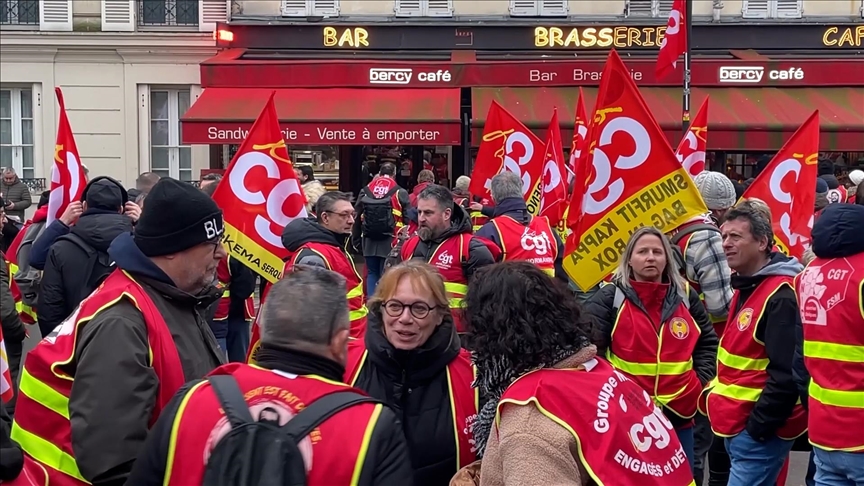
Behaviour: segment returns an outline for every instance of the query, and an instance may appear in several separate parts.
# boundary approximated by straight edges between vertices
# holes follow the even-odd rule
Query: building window
[[[39,0],[0,0],[0,25],[39,25]]]
[[[335,17],[339,15],[339,0],[281,0],[281,10],[283,16],[292,17],[322,16],[323,17]]]
[[[138,0],[138,26],[184,26],[193,27],[198,26],[199,18],[199,0]]]
[[[453,14],[453,4],[452,0],[396,0],[394,9],[396,17],[451,17]]]
[[[34,154],[33,91],[28,88],[12,88],[10,89],[0,89],[0,167],[13,167],[22,179],[35,179]]]
[[[180,118],[188,109],[190,105],[190,93],[189,89],[183,90],[173,89],[169,90],[150,90],[150,162],[151,170],[161,176],[166,176],[185,181],[193,181],[193,176],[191,156],[191,147],[180,145]]]
[[[742,17],[747,18],[761,19],[768,18],[801,18],[803,14],[803,0],[744,0],[743,4]]]
[[[536,17],[555,16],[559,17],[568,15],[569,10],[568,0],[510,0],[510,15],[515,16]]]
[[[629,16],[656,17],[668,17],[673,5],[674,0],[628,0],[626,4],[626,15]]]

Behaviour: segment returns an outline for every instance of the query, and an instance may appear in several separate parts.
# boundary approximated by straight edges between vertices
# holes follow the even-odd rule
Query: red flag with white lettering
[[[568,183],[572,181],[575,175],[577,162],[580,157],[587,154],[585,148],[587,140],[588,130],[588,118],[586,112],[583,89],[580,85],[579,92],[577,101],[573,135],[571,142],[571,149],[568,167],[569,172]]]
[[[223,178],[213,195],[213,199],[223,211],[225,232],[223,239],[228,254],[246,265],[271,282],[275,282],[282,277],[283,259],[288,254],[281,241],[281,230],[292,220],[306,217],[305,199],[289,158],[273,101],[274,91],[226,170]]]
[[[564,268],[572,280],[585,292],[615,270],[632,231],[642,226],[651,225],[664,232],[670,232],[695,215],[706,213],[707,209],[695,184],[676,158],[663,132],[652,115],[619,55],[613,50],[609,55],[603,74],[589,136],[588,166],[593,175],[583,178],[583,187],[575,187],[569,218],[574,223],[573,234],[576,250],[564,259]],[[581,205],[581,214],[574,214],[573,202]]]
[[[565,180],[566,171],[565,167],[557,108],[553,112],[547,132],[547,138],[545,150],[546,157],[543,171],[541,204],[539,215],[547,217],[553,226],[557,226],[563,218],[567,203],[567,190]]]
[[[530,213],[537,215],[540,208],[538,185],[542,183],[545,149],[545,144],[523,124],[494,100],[488,112],[482,139],[471,177],[469,190],[472,195],[490,200],[491,178],[505,170],[513,172],[521,177],[523,185],[523,196],[528,204]],[[537,200],[532,204],[530,199],[537,195]]]
[[[12,387],[12,382],[5,345],[2,333],[2,328],[0,328],[0,399],[5,403],[12,399],[14,395],[14,391]],[[1,265],[6,263],[0,262]]]
[[[756,198],[765,202],[771,210],[775,241],[783,253],[800,259],[809,245],[814,214],[816,180],[818,175],[819,127],[819,114],[817,109],[797,130],[743,194],[741,199]]]
[[[686,135],[679,144],[676,151],[676,156],[683,166],[693,178],[706,169],[707,136],[708,132],[707,124],[708,120],[708,103],[709,99],[707,96],[696,115],[693,119]]]
[[[51,183],[47,219],[46,223],[49,224],[62,215],[69,203],[80,200],[86,185],[86,175],[80,162],[80,158],[76,143],[66,113],[64,99],[60,88],[56,87],[55,92],[59,107],[59,123],[55,147],[54,160],[51,173]]]
[[[666,30],[658,52],[657,63],[656,61],[655,72],[657,79],[662,79],[675,70],[678,58],[687,51],[687,46],[688,40],[686,27],[689,21],[686,17],[686,0],[674,0],[672,8],[670,12]]]

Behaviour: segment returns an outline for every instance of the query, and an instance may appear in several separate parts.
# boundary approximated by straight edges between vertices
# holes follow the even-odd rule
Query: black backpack
[[[342,410],[361,403],[381,403],[374,399],[351,391],[332,393],[314,401],[282,426],[272,421],[254,421],[250,413],[242,392],[232,375],[215,375],[208,378],[214,392],[231,425],[231,429],[216,445],[207,461],[202,484],[209,486],[307,486],[307,481],[305,464],[298,445],[301,440],[327,419]]]
[[[673,257],[678,264],[679,269],[683,275],[686,275],[686,261],[683,253],[678,244],[684,237],[695,232],[704,230],[716,232],[716,233],[720,234],[721,232],[719,228],[712,224],[704,223],[702,224],[696,224],[685,228],[672,236],[670,240],[673,252]]]
[[[37,307],[39,298],[39,291],[41,284],[42,271],[30,266],[30,254],[33,243],[42,233],[46,226],[46,222],[33,223],[28,227],[17,251],[16,256],[18,264],[18,269],[13,278],[18,287],[22,297],[22,302],[26,305],[32,307]]]
[[[102,251],[98,251],[80,237],[71,232],[60,237],[57,241],[64,240],[71,242],[87,254],[87,265],[86,270],[82,277],[86,278],[80,288],[79,302],[91,294],[115,269],[115,265],[107,253]]]
[[[398,186],[391,189],[387,194],[380,198],[376,198],[366,187],[361,192],[361,200],[363,204],[363,209],[362,232],[364,237],[375,239],[384,239],[393,238],[396,222],[391,201],[392,195],[398,191]]]

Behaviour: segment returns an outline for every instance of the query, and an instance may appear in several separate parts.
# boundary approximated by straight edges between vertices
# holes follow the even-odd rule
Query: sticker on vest
[[[454,256],[449,253],[450,252],[446,250],[439,254],[434,263],[435,267],[443,269],[450,269],[454,260]]]
[[[468,438],[468,442],[470,445],[470,452],[473,454],[477,452],[477,448],[476,443],[473,432],[474,428],[478,415],[479,414],[472,414],[466,418],[462,433]]]
[[[680,340],[686,339],[688,337],[690,330],[689,326],[683,318],[677,317],[670,321],[669,326],[670,333],[676,338]]]
[[[751,324],[752,318],[754,312],[752,308],[746,308],[741,311],[738,315],[736,324],[738,329],[743,332],[749,328]]]
[[[800,302],[801,302],[800,311],[803,324],[827,326],[827,311],[844,301],[848,292],[849,276],[854,270],[846,258],[833,260],[830,264],[819,266],[810,266],[802,272],[798,285]],[[828,293],[828,284],[832,281],[840,283],[840,285],[835,284],[831,287],[838,288],[841,284],[843,289],[832,293]]]
[[[305,406],[293,393],[280,387],[274,386],[266,386],[252,389],[244,394],[251,416],[256,421],[266,420],[271,421],[283,426],[299,413],[296,409],[302,410]],[[232,428],[227,418],[223,415],[217,422],[211,431],[206,442],[202,459],[202,463],[206,465],[213,450],[220,440],[227,435]],[[298,443],[298,447],[302,455],[307,473],[313,468],[313,446],[323,439],[320,428],[316,428]]]
[[[54,344],[59,336],[72,335],[82,306],[79,304],[71,315],[46,336],[42,341],[50,344]]]

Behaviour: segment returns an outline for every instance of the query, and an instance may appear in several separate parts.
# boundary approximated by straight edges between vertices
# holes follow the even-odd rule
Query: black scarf
[[[259,349],[256,362],[259,366],[269,369],[273,369],[297,375],[317,375],[333,381],[343,382],[345,371],[344,366],[328,358],[313,353],[292,349],[270,346],[263,344]]]

